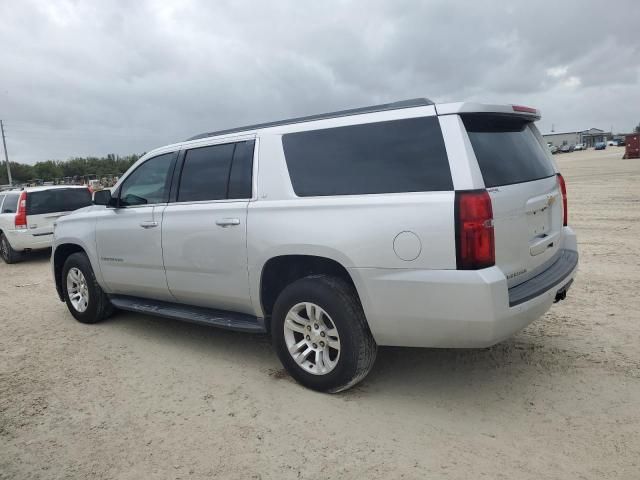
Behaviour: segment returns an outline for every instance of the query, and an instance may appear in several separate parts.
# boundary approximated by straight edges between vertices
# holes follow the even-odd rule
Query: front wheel
[[[377,347],[369,329],[360,303],[354,288],[342,279],[325,275],[313,275],[296,281],[285,288],[278,298],[273,310],[271,330],[274,346],[282,363],[293,378],[306,387],[320,391],[333,393],[345,390],[363,380],[372,367],[376,356]]]
[[[113,308],[109,300],[97,282],[89,260],[85,253],[78,252],[69,256],[64,264],[62,274],[62,287],[65,301],[71,314],[79,321],[83,323],[96,323],[108,317],[112,313]]]

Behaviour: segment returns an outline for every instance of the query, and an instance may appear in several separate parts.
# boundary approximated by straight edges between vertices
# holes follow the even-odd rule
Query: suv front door
[[[177,154],[173,152],[160,155],[149,159],[140,165],[127,177],[114,195],[117,200],[117,208],[107,208],[99,214],[96,223],[96,240],[101,272],[105,282],[112,293],[164,300],[173,300],[167,286],[162,256],[161,229],[162,213],[167,204],[170,185]]]
[[[162,224],[162,237],[164,262],[169,288],[176,300],[181,303],[246,313],[254,313],[249,294],[246,244],[247,226],[247,207],[252,194],[252,173],[254,140],[245,140],[190,149],[184,152],[175,199],[164,210]]]

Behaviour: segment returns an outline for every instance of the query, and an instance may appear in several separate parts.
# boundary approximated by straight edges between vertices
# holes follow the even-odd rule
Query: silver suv
[[[146,153],[111,190],[95,193],[94,205],[57,221],[52,266],[58,293],[76,319],[89,324],[104,319],[116,308],[249,332],[268,332],[285,369],[301,384],[320,391],[338,392],[361,381],[372,367],[378,345],[430,347],[486,347],[507,338],[546,312],[554,301],[563,300],[576,272],[578,259],[575,233],[567,225],[566,187],[533,121],[540,119],[538,110],[523,106],[464,103],[434,104],[425,98],[209,133]]]

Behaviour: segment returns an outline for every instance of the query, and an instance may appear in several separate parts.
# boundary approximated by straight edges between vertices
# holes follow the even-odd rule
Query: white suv
[[[73,186],[42,186],[0,192],[0,257],[7,263],[13,263],[19,260],[24,252],[52,247],[53,225],[56,219],[77,209],[91,205],[91,195],[87,187]]]
[[[576,272],[578,257],[575,234],[568,225],[565,186],[534,123],[540,112],[529,107],[466,103],[434,104],[424,98],[395,103],[209,133],[146,153],[111,190],[96,193],[94,205],[57,221],[52,266],[59,295],[79,322],[94,323],[111,314],[112,307],[249,332],[269,332],[282,363],[296,380],[313,389],[334,392],[348,388],[364,378],[374,363],[377,345],[432,347],[485,347],[505,339],[545,313],[553,302],[564,298]]]

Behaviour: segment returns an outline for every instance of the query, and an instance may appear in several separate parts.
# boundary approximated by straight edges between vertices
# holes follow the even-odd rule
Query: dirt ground
[[[339,478],[640,479],[640,160],[622,160],[622,149],[610,147],[601,152],[587,151],[555,156],[568,182],[571,223],[579,235],[581,269],[567,299],[515,337],[490,349],[456,351],[452,350],[381,348],[372,374],[357,388],[335,396],[314,393],[295,384],[283,371],[266,337],[245,335],[134,314],[120,314],[97,326],[77,324],[56,297],[46,254],[33,255],[18,265],[0,264],[0,479],[170,479],[224,478],[243,479]]]

